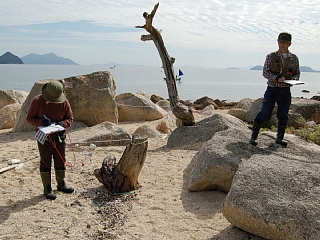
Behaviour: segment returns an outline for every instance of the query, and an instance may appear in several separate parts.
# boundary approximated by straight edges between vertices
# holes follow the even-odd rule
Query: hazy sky
[[[231,67],[244,67],[262,65],[267,54],[278,49],[277,38],[279,33],[285,31],[293,34],[292,45],[289,49],[299,57],[301,66],[308,66],[316,70],[320,70],[320,1],[310,0],[283,1],[273,0],[197,0],[162,0],[153,21],[153,27],[162,30],[162,36],[169,54],[177,59],[174,66],[187,66],[222,68]],[[147,66],[161,66],[161,61],[153,41],[141,42],[140,36],[147,33],[144,29],[134,28],[138,25],[144,25],[145,20],[142,16],[143,12],[151,12],[157,1],[121,0],[108,1],[104,0],[30,0],[26,1],[18,0],[0,0],[0,56],[8,51],[20,57],[33,53],[39,54],[54,53],[61,57],[69,58],[81,65],[104,64],[111,62],[116,62],[120,64],[139,64]]]

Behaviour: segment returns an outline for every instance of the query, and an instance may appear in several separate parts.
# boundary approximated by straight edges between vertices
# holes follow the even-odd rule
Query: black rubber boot
[[[276,143],[284,147],[288,147],[287,146],[288,143],[285,141],[283,141],[284,136],[286,127],[286,125],[278,125],[278,131],[277,136]]]
[[[256,146],[257,146],[258,142],[257,143],[257,139],[260,129],[261,128],[263,123],[258,122],[254,122],[252,129],[252,134],[250,142],[251,145]]]
[[[40,172],[41,177],[44,189],[44,194],[46,198],[47,199],[54,200],[56,199],[56,195],[53,192],[51,186],[51,172]]]
[[[70,193],[74,192],[74,188],[70,187],[67,187],[67,186],[64,180],[65,176],[65,170],[55,170],[56,176],[57,186],[57,190],[60,191],[64,192],[65,193]]]

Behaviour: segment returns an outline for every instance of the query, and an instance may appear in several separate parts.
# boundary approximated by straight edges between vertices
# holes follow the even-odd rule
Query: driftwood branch
[[[194,125],[195,123],[194,117],[192,111],[186,106],[181,103],[179,98],[174,75],[173,64],[176,60],[174,58],[170,57],[165,47],[164,42],[161,35],[159,31],[152,26],[152,22],[159,5],[159,3],[157,3],[151,13],[144,12],[143,15],[146,21],[145,25],[141,26],[136,26],[136,28],[144,28],[150,35],[142,35],[140,40],[144,41],[153,40],[154,43],[158,51],[163,64],[163,68],[165,72],[167,88],[168,88],[169,99],[171,108],[174,115],[181,120],[183,125],[186,126]]]
[[[138,178],[143,166],[145,161],[148,144],[147,137],[145,136],[133,136],[130,144],[126,148],[121,158],[117,164],[115,156],[111,154],[107,154],[104,160],[103,159],[102,168],[94,170],[94,174],[98,180],[100,182],[106,186],[109,192],[114,193],[120,193],[127,192],[138,189],[140,185],[138,181]]]
[[[0,169],[0,174],[1,174],[7,171],[15,169],[17,165],[11,165],[13,166],[8,166]]]

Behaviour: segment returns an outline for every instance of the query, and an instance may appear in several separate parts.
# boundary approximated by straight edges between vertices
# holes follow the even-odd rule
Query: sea
[[[144,91],[149,95],[156,94],[168,99],[168,91],[165,79],[164,81],[165,74],[161,66],[157,67],[133,66],[117,66],[112,69],[108,66],[96,65],[89,66],[83,65],[51,65],[9,64],[0,64],[0,90],[20,90],[30,92],[33,86],[38,80],[49,79],[61,79],[101,71],[109,71],[113,74],[116,84],[116,95],[127,92],[134,93],[140,91]],[[181,81],[176,81],[176,86],[180,99],[194,101],[206,96],[215,99],[224,100],[228,102],[237,102],[245,98],[251,98],[256,99],[262,97],[267,86],[266,81],[262,75],[262,71],[253,70],[231,69],[197,68],[191,67],[179,68],[183,73],[181,77]],[[302,72],[300,79],[308,84],[292,86],[291,91],[293,97],[300,97],[309,98],[320,94],[320,73],[314,72]],[[176,75],[179,71],[179,69],[174,69]]]

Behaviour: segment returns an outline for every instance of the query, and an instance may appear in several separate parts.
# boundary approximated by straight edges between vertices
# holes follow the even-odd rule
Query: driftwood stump
[[[153,40],[154,43],[159,53],[162,62],[166,77],[166,82],[168,90],[170,104],[173,114],[182,121],[183,126],[190,126],[195,124],[194,116],[191,110],[186,106],[181,103],[179,98],[174,75],[173,64],[175,60],[174,58],[170,57],[165,47],[164,42],[161,35],[159,31],[152,26],[153,18],[158,8],[159,4],[158,2],[151,13],[151,15],[144,11],[143,16],[146,20],[146,24],[143,26],[136,26],[136,28],[142,28],[147,29],[145,30],[151,34],[147,35],[142,35],[140,40],[144,41]]]
[[[138,177],[141,171],[145,161],[148,144],[147,137],[145,136],[133,136],[130,144],[126,148],[118,164],[114,155],[112,154],[107,154],[104,160],[103,159],[102,168],[94,170],[94,174],[97,179],[103,184],[107,187],[108,191],[112,193],[120,193],[127,192],[138,189],[140,186],[138,181]]]

